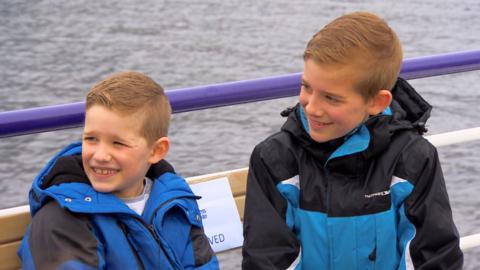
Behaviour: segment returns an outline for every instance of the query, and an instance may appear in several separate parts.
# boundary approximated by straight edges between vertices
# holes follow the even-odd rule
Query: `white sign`
[[[202,217],[205,232],[214,251],[217,252],[242,246],[243,242],[243,227],[240,218],[231,190],[227,177],[221,178],[191,185],[191,188],[195,194],[202,197],[198,202]]]

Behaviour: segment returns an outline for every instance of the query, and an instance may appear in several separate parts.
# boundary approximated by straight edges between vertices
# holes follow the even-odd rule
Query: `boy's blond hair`
[[[354,69],[356,77],[355,89],[367,100],[373,97],[380,89],[391,90],[395,84],[401,68],[403,54],[400,42],[396,34],[388,25],[385,21],[372,13],[364,12],[356,12],[341,16],[328,24],[313,36],[308,43],[304,53],[304,60],[312,59],[318,64],[350,66]]]
[[[95,84],[88,93],[86,97],[86,110],[95,105],[103,106],[115,112],[125,115],[139,113],[142,123],[141,134],[147,141],[150,145],[159,138],[168,136],[168,131],[171,114],[171,107],[163,88],[152,79],[144,74],[137,72],[128,71],[114,74]]]

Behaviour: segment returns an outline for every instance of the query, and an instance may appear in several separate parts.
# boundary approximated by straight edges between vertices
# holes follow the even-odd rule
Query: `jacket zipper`
[[[325,164],[325,168],[327,172],[326,177],[327,175],[326,188],[326,206],[327,226],[327,234],[329,246],[330,254],[329,263],[331,268],[334,269],[333,258],[334,257],[333,250],[331,247],[331,241],[330,234],[331,236],[330,225],[330,221],[329,223],[330,217],[330,202],[331,184],[329,183],[330,173]]]
[[[133,254],[134,254],[137,264],[138,265],[140,269],[144,270],[145,268],[142,261],[141,260],[129,237],[129,233],[126,227],[122,222],[118,221],[117,223],[118,225],[121,229],[124,234],[131,249]]]
[[[175,264],[174,261],[169,255],[166,251],[164,247],[161,243],[161,240],[154,227],[153,222],[154,219],[158,211],[165,205],[177,199],[188,197],[195,197],[196,199],[200,198],[199,196],[183,195],[184,196],[180,196],[174,197],[164,202],[155,209],[150,220],[150,224],[148,224],[141,218],[137,216],[133,216],[140,221],[140,223],[146,227],[156,241],[159,246],[166,257],[169,263],[173,269],[178,269]]]
[[[176,265],[173,260],[166,251],[163,245],[162,245],[160,237],[158,235],[155,230],[153,225],[150,225],[148,224],[142,219],[140,217],[134,216],[135,218],[136,219],[148,230],[157,243],[167,259],[170,265],[173,269],[178,269],[176,266]]]
[[[186,195],[174,197],[164,202],[155,209],[153,213],[149,225],[141,218],[139,216],[133,215],[133,217],[141,223],[148,230],[159,246],[166,257],[170,265],[174,269],[178,269],[175,264],[173,259],[169,256],[161,242],[161,240],[154,227],[153,221],[158,211],[165,205],[177,199],[188,197],[195,197],[196,199],[200,198],[197,196]],[[133,246],[128,237],[128,231],[125,225],[121,222],[117,222],[120,227],[125,235],[130,246],[136,258],[137,262],[141,269],[145,269],[143,263],[140,258]]]

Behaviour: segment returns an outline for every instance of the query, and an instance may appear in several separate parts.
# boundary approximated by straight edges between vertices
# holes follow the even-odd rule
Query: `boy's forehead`
[[[129,113],[124,113],[104,107],[105,106],[94,105],[86,110],[85,123],[84,128],[84,132],[103,132],[108,133],[112,135],[118,134],[119,137],[126,137],[135,134],[135,136],[141,135],[140,131],[143,115],[138,115],[137,113],[127,114]]]
[[[355,65],[351,64],[342,64],[338,63],[332,64],[328,64],[318,63],[313,60],[306,60],[304,63],[304,70],[301,77],[304,81],[326,80],[334,82],[334,81],[343,82],[347,81],[352,82],[358,77],[358,69]]]
[[[85,113],[87,117],[87,115],[95,116],[95,118],[100,116],[105,115],[111,118],[122,118],[126,120],[126,123],[132,122],[136,123],[140,122],[143,118],[143,114],[140,110],[134,111],[128,111],[106,106],[100,104],[96,104],[86,109]],[[128,119],[131,118],[133,119]],[[127,121],[130,120],[132,121]]]

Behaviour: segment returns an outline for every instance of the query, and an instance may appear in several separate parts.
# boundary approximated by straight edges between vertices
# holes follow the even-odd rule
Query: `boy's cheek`
[[[303,91],[301,91],[299,97],[299,102],[304,108],[305,106],[308,102],[308,100],[306,96]]]

